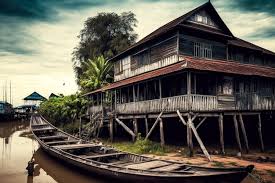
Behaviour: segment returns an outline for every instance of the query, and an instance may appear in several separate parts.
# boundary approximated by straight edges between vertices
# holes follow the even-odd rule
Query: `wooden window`
[[[150,57],[149,50],[144,50],[136,54],[131,57],[131,69],[133,70],[142,66],[150,64]]]
[[[120,61],[115,62],[114,67],[114,72],[116,75],[121,73],[123,70],[123,65],[122,60],[118,60]]]
[[[206,43],[196,42],[194,44],[194,55],[195,57],[204,58],[212,59],[212,45]]]

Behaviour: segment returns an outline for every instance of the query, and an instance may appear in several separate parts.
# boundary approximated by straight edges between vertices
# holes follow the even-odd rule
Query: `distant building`
[[[61,97],[53,93],[51,93],[49,97],[49,99],[52,98],[57,97],[55,98]]]
[[[40,93],[34,92],[33,93],[23,99],[24,100],[24,104],[27,105],[32,105],[39,106],[42,101],[46,100],[46,98],[39,94]]]

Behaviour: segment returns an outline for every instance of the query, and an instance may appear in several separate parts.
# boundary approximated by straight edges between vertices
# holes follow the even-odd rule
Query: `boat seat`
[[[186,165],[178,164],[169,164],[171,165],[164,166],[157,168],[151,169],[154,171],[173,171],[185,166]]]
[[[54,131],[58,130],[52,127],[46,127],[44,128],[32,129],[33,132],[37,132],[46,131]]]
[[[54,136],[49,136],[39,137],[39,139],[44,140],[58,139],[64,139],[69,138],[67,136],[59,135],[52,135]]]
[[[65,140],[61,141],[58,141],[46,142],[47,145],[52,145],[59,144],[72,143],[76,143],[80,141],[78,140]]]
[[[147,170],[160,167],[166,166],[172,164],[164,161],[155,160],[157,161],[155,161],[143,162],[134,164],[132,165],[128,165],[124,167],[127,168],[141,170]]]
[[[81,157],[86,159],[90,159],[99,158],[106,157],[117,156],[127,154],[125,153],[112,153],[108,154],[104,154],[94,155],[89,156],[83,155],[79,157]]]
[[[89,144],[72,144],[68,145],[59,145],[53,146],[51,147],[57,148],[63,150],[78,149],[84,148],[97,147],[101,147],[101,145]]]

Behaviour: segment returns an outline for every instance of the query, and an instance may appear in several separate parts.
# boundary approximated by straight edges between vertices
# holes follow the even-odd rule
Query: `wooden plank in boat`
[[[39,137],[39,139],[44,140],[58,139],[64,139],[69,138],[67,136],[59,135],[52,135],[54,136],[49,136]]]
[[[178,169],[184,166],[185,165],[179,164],[169,164],[171,165],[164,166],[157,168],[152,169],[152,170],[157,171],[173,171]]]
[[[50,125],[45,123],[43,124],[33,124],[30,126],[35,127],[47,126],[51,126]]]
[[[108,154],[101,154],[97,155],[87,156],[86,155],[80,156],[80,157],[88,159],[98,158],[107,157],[115,156],[127,154],[125,153],[112,153]]]
[[[125,166],[125,168],[135,169],[140,170],[147,170],[160,167],[172,164],[164,161],[159,161],[157,160],[155,161],[146,162],[142,163],[138,163],[131,165]]]
[[[63,145],[51,146],[57,148],[64,150],[75,149],[87,148],[92,147],[101,147],[100,145],[90,144],[73,144],[69,145]]]
[[[56,129],[51,127],[48,127],[44,128],[32,129],[33,132],[44,131],[56,130]]]
[[[46,142],[47,145],[62,144],[61,143],[65,144],[63,143],[76,143],[80,141],[78,140],[64,140],[62,141],[58,141]]]

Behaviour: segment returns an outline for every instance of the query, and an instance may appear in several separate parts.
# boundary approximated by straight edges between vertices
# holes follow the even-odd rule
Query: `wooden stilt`
[[[162,111],[157,118],[155,122],[150,130],[146,136],[145,140],[146,138],[146,141],[151,134],[154,129],[158,123],[163,113],[163,111]]]
[[[82,128],[82,118],[80,116],[79,123],[79,135],[81,138]]]
[[[133,121],[134,132],[136,137],[138,136],[138,127],[137,120],[136,117]],[[133,142],[135,139],[134,137]]]
[[[240,142],[239,132],[237,119],[236,115],[233,115],[234,126],[235,130],[235,135],[239,150],[239,152],[242,152],[241,141]]]
[[[109,129],[110,139],[112,143],[113,141],[113,119],[114,118],[110,117],[109,124]]]
[[[149,118],[145,117],[145,125],[146,137],[149,131],[148,123],[148,119]]]
[[[136,136],[134,132],[128,127],[120,120],[117,118],[115,118],[116,122],[118,122],[118,124],[120,124],[132,137],[132,139],[135,139]]]
[[[163,121],[161,117],[159,121],[161,122],[159,122],[160,126],[160,134],[161,146],[164,146],[165,145],[164,132],[163,125]]]
[[[193,132],[195,137],[196,137],[198,144],[199,142],[200,147],[204,154],[208,159],[210,161],[212,161],[210,156],[203,143],[201,139],[198,134],[193,122],[195,119],[195,117],[191,118],[191,116],[192,115],[188,114],[188,125],[190,130],[189,139],[190,147],[191,151],[190,151],[192,154],[190,155],[193,155],[193,146],[192,137],[192,132]]]
[[[223,121],[223,114],[220,114],[219,119],[219,125],[220,139],[221,150],[221,154],[225,154],[224,141],[224,136]]]
[[[193,150],[193,146],[192,135],[191,126],[190,126],[192,122],[191,115],[188,114],[188,118],[187,127],[188,131],[189,145],[189,153],[190,157],[192,157],[194,153]]]
[[[247,153],[249,152],[248,140],[245,127],[244,124],[242,114],[239,114],[239,121],[241,128],[245,143],[246,154]]]
[[[264,151],[264,145],[262,135],[262,127],[261,120],[261,116],[262,115],[258,114],[258,132],[260,140],[261,150],[263,153]]]

